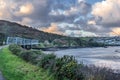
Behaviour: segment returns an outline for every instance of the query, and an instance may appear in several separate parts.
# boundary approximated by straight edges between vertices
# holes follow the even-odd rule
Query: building
[[[98,38],[94,38],[94,42],[101,43],[108,45],[117,45],[118,46],[119,45],[120,47],[120,37],[102,37],[104,38],[100,37]]]
[[[39,40],[34,39],[30,39],[18,37],[7,37],[6,43],[7,45],[12,44],[25,45],[34,45],[39,44]]]

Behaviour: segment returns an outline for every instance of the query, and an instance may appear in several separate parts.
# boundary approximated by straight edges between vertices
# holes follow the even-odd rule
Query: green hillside
[[[47,42],[51,44],[49,45],[48,46],[48,47],[52,45],[60,47],[65,46],[77,46],[81,47],[92,46],[98,46],[100,45],[95,43],[94,45],[94,42],[90,42],[91,40],[91,38],[87,38],[81,37],[79,38],[64,36],[56,34],[49,33],[38,30],[32,27],[30,27],[23,25],[13,22],[6,21],[4,20],[0,20],[0,46],[6,39],[6,37],[20,37],[27,38],[36,39],[40,41],[42,43]]]
[[[26,26],[18,24],[18,23],[6,21],[4,20],[0,20],[0,33],[6,34],[4,35],[7,36],[14,36],[21,37],[32,38],[37,39],[41,41],[43,41],[47,40],[51,41],[55,39],[65,38],[65,36],[63,36],[55,34],[48,33],[41,31],[38,30],[31,27]]]

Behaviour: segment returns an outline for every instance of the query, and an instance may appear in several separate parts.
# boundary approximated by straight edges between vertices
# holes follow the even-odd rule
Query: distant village
[[[8,37],[6,41],[6,44],[11,44],[12,43],[22,45],[26,45],[24,44],[30,45],[39,44],[39,40],[32,39],[28,39],[17,37]],[[120,37],[95,37],[91,39],[94,41],[92,42],[95,42],[107,45],[120,46]],[[58,40],[57,42],[59,42]],[[63,44],[64,44],[64,43],[63,42]]]
[[[118,37],[99,37],[93,38],[93,41],[98,43],[102,43],[107,45],[111,45],[115,46],[113,45],[120,46],[120,37],[116,36]]]

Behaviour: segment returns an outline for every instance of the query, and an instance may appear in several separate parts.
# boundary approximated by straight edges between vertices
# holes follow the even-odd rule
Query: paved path
[[[2,74],[0,70],[0,80],[6,80],[2,77],[4,76]],[[0,50],[1,49],[5,47],[8,47],[6,46],[0,46]]]
[[[1,71],[0,74],[0,80],[5,80],[3,77]]]

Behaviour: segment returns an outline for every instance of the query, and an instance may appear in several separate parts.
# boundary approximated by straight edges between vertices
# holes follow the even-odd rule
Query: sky
[[[64,35],[71,36],[79,37],[88,36],[119,36],[120,34],[120,0],[0,0],[0,19],[2,20],[6,20],[19,23],[23,25],[26,25],[30,27],[34,27],[35,28],[46,32]]]

